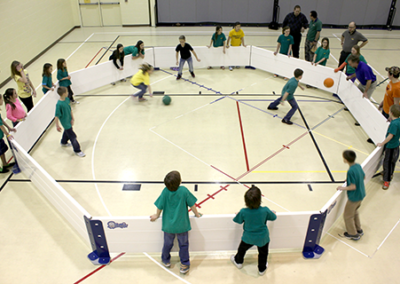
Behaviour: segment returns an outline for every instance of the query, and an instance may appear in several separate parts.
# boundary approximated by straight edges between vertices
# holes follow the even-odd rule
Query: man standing
[[[362,92],[364,97],[370,99],[373,93],[377,86],[376,76],[374,75],[372,70],[370,66],[369,66],[365,63],[361,61],[360,62],[359,56],[355,55],[350,55],[348,59],[348,61],[349,65],[355,69],[355,73],[350,76],[349,76],[345,79],[349,80],[355,77],[357,77],[357,78],[360,83],[358,86],[359,90]]]
[[[290,27],[290,35],[292,35],[294,39],[294,43],[292,46],[293,53],[293,57],[299,58],[299,48],[302,36],[301,33],[303,33],[306,27],[307,29],[308,25],[308,22],[304,14],[301,13],[301,9],[299,5],[294,6],[294,12],[288,14],[285,18],[283,22],[283,27],[288,26]]]
[[[386,86],[386,90],[385,95],[383,101],[379,104],[379,109],[382,110],[382,113],[388,120],[389,116],[389,111],[390,107],[394,104],[400,104],[400,82],[399,78],[400,74],[400,68],[396,66],[391,66],[393,67],[386,67],[385,69],[388,73],[388,77],[390,81],[388,85]]]
[[[311,62],[312,62],[314,57],[314,53],[312,50],[314,46],[316,47],[318,43],[318,41],[322,28],[322,23],[317,17],[317,12],[315,11],[311,11],[310,14],[310,18],[311,20],[309,24],[309,28],[306,39],[305,46],[305,60]]]
[[[342,35],[341,40],[342,50],[340,56],[339,63],[338,67],[339,66],[346,60],[347,56],[351,54],[351,49],[354,45],[358,45],[358,42],[362,41],[362,44],[360,45],[360,49],[368,43],[367,37],[366,39],[362,34],[357,31],[356,30],[356,26],[355,22],[351,22],[348,26],[348,30],[344,31]]]

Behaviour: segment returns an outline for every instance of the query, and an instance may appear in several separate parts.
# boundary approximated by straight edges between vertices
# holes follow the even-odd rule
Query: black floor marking
[[[308,184],[309,191],[313,191],[313,190],[310,184]]]
[[[122,190],[127,191],[140,191],[141,188],[141,184],[135,184],[137,183],[133,184],[129,183],[130,184],[124,184]]]
[[[311,130],[308,125],[306,120],[299,106],[298,110],[306,127],[315,146],[322,161],[330,178],[332,182],[335,182],[334,178],[327,164],[319,147],[313,135]]]
[[[194,187],[194,191],[197,192],[198,190],[198,184],[195,184]]]
[[[85,183],[118,184],[124,183],[125,184],[164,184],[164,181],[128,181],[106,180],[56,180],[56,182],[61,183]],[[343,185],[344,181],[247,181],[245,182],[241,182],[241,184],[334,184],[338,183]],[[192,184],[196,185],[201,184],[238,184],[238,182],[232,181],[183,181],[182,184]],[[8,182],[32,182],[28,179],[13,179]]]

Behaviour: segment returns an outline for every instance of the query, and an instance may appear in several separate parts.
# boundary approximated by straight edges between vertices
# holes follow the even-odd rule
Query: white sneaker
[[[233,67],[231,66],[229,66],[229,70],[232,71],[233,71]]]
[[[71,147],[72,145],[73,144],[69,143],[64,144],[60,142],[60,145],[63,147]]]
[[[266,264],[266,269],[262,272],[259,271],[259,275],[262,276],[266,273],[268,266],[268,261]]]
[[[235,255],[231,255],[230,259],[233,264],[239,269],[241,269],[243,265],[241,264],[236,263],[235,259]]]
[[[75,154],[80,157],[85,157],[86,156],[85,153],[83,153],[82,151],[77,153],[75,151]]]
[[[74,100],[72,103],[75,104],[79,104],[79,101]]]

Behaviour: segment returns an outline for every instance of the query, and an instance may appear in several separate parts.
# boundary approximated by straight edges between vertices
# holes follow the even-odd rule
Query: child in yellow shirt
[[[148,99],[143,98],[143,96],[146,92],[148,88],[150,97],[154,96],[153,95],[151,89],[149,76],[153,73],[153,68],[151,65],[147,64],[142,64],[138,72],[132,77],[130,82],[133,86],[134,87],[141,90],[131,96],[134,97],[138,97],[139,102],[145,101]]]

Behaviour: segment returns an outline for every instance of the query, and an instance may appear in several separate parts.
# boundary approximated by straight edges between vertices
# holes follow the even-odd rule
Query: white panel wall
[[[108,247],[111,253],[124,252],[159,252],[163,244],[163,233],[161,230],[162,220],[159,219],[155,222],[150,222],[149,217],[93,217],[93,220],[101,220],[105,230]],[[236,250],[240,242],[243,231],[242,225],[237,224],[233,222],[234,215],[205,215],[200,218],[190,217],[192,230],[189,233],[190,251],[211,251]],[[302,249],[308,227],[310,216],[320,212],[292,212],[290,213],[277,213],[278,219],[268,223],[271,241],[270,248],[275,249]],[[121,223],[125,222],[128,226],[124,228],[109,229],[107,225],[110,221]]]

